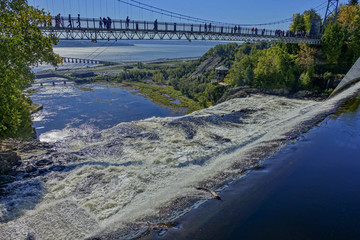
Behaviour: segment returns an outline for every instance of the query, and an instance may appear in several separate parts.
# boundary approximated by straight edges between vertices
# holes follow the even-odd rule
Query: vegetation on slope
[[[27,5],[27,1],[23,0],[6,0],[0,2],[0,98],[0,138],[19,136],[26,130],[31,130],[30,111],[31,101],[22,94],[22,90],[33,81],[34,77],[30,70],[30,67],[42,62],[55,64],[60,62],[60,57],[53,53],[52,47],[57,41],[54,36],[44,36],[37,26],[40,24],[50,23],[51,17],[46,15],[42,10],[35,9]]]

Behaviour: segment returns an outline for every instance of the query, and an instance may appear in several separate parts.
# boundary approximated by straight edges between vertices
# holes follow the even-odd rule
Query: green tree
[[[332,23],[327,26],[321,39],[322,43],[322,48],[327,57],[327,61],[330,63],[336,63],[338,59],[341,54],[344,42],[346,40],[347,34],[346,28],[341,25],[337,22],[336,23]]]
[[[42,10],[35,9],[27,5],[27,0],[1,0],[0,3],[0,95],[0,138],[19,135],[24,127],[30,124],[30,116],[29,109],[32,102],[22,94],[22,90],[29,84],[33,82],[34,76],[29,68],[43,62],[50,63],[54,65],[61,62],[61,58],[53,52],[52,46],[58,42],[54,35],[44,36],[38,26],[46,23],[49,25],[51,18]]]
[[[360,56],[360,7],[357,3],[356,5],[342,5],[339,12],[338,16],[338,20],[341,25],[346,29],[348,33],[348,37],[345,43],[346,47],[347,47],[346,56],[348,63],[345,64],[351,66]]]
[[[258,60],[257,66],[254,70],[254,84],[256,87],[271,88],[292,88],[295,86],[296,72],[296,61],[295,63],[296,56],[290,54],[284,51],[278,46],[274,46],[274,47],[264,50]]]
[[[153,80],[156,82],[161,84],[165,82],[165,80],[164,76],[162,72],[158,71],[159,72],[155,72],[153,75]]]
[[[354,26],[352,30],[352,32],[349,36],[348,41],[348,55],[352,56],[351,57],[352,65],[360,56],[360,17],[359,14],[354,22]]]
[[[306,31],[305,20],[304,21],[304,16],[298,13],[293,15],[293,21],[291,25],[290,26],[290,30],[294,32],[301,32]]]
[[[317,14],[316,10],[312,9],[308,10],[306,10],[303,15],[304,17],[305,32],[309,33],[311,29],[312,23],[313,25],[313,20],[317,18],[321,19],[321,17]]]
[[[350,0],[349,3],[350,6],[358,5],[358,0]]]

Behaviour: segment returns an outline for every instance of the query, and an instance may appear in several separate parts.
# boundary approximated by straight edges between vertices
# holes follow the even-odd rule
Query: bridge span
[[[311,35],[303,33],[294,33],[290,31],[272,30],[260,28],[253,28],[238,26],[218,26],[214,25],[181,23],[169,22],[112,20],[110,25],[104,26],[99,19],[91,18],[85,18],[81,19],[73,18],[67,18],[61,17],[61,23],[55,22],[55,18],[53,18],[51,26],[39,26],[44,34],[53,34],[62,40],[90,40],[94,42],[98,40],[133,40],[137,39],[142,40],[146,39],[153,40],[186,40],[191,41],[195,40],[218,41],[232,41],[259,42],[263,41],[270,42],[295,43],[303,43],[316,45],[320,45],[320,35]]]

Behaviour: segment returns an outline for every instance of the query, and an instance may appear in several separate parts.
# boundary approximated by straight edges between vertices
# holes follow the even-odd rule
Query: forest
[[[174,67],[164,66],[156,68],[139,63],[137,68],[127,70],[112,79],[119,82],[128,81],[139,82],[143,81],[152,82],[159,85],[165,85],[181,92],[181,94],[197,102],[201,107],[207,107],[216,104],[226,92],[235,87],[246,87],[264,89],[286,89],[292,92],[303,90],[330,94],[334,85],[342,78],[360,56],[360,8],[357,1],[351,1],[346,5],[339,6],[338,20],[334,22],[331,18],[322,36],[322,42],[320,46],[301,44],[268,43],[264,42],[255,44],[245,43],[240,45],[236,43],[220,44],[211,49],[198,60],[178,65]],[[292,23],[289,30],[296,32],[309,32],[314,18],[321,18],[314,10],[308,10],[303,13],[294,14]],[[215,67],[223,65],[230,70],[222,80],[223,84],[214,84],[214,79],[217,79]],[[217,63],[208,67],[203,64],[208,62]]]

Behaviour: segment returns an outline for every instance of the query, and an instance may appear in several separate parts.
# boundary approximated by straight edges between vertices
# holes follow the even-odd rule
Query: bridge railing
[[[320,38],[320,36],[310,35],[303,32],[299,33],[300,32],[295,33],[291,31],[275,30],[261,28],[261,29],[255,28],[243,27],[238,25],[230,26],[220,26],[208,24],[194,24],[184,23],[148,21],[135,21],[133,20],[129,21],[117,19],[111,20],[111,24],[105,23],[98,18],[82,18],[78,19],[77,17],[61,17],[57,19],[54,16],[50,26],[39,26],[42,27],[60,29],[75,29],[111,31],[130,31],[134,32],[139,31],[148,31],[168,33],[170,32],[175,33],[211,34],[226,35],[248,35],[274,37],[288,37],[311,38],[315,39]]]

